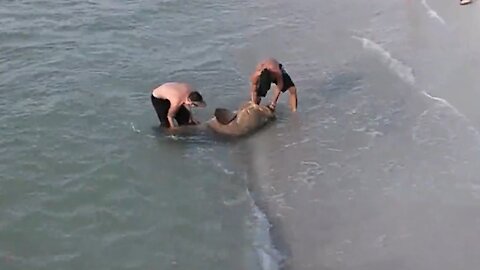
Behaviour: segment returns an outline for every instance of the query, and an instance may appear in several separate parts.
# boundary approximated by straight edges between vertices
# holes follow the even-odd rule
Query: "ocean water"
[[[465,63],[475,66],[478,62],[478,48],[469,45],[480,39],[474,30],[459,31],[457,7],[444,1],[279,1],[188,1],[184,0],[144,1],[3,1],[0,6],[0,222],[0,269],[9,269],[393,269],[470,269],[479,264],[480,238],[478,165],[480,161],[479,111],[473,102],[479,93],[472,90],[479,82],[474,72],[467,72],[461,81],[455,76]],[[253,136],[239,140],[219,140],[206,131],[169,136],[158,129],[158,120],[150,103],[150,90],[166,81],[187,81],[200,90],[209,106],[195,112],[199,119],[208,120],[216,107],[234,108],[248,98],[248,74],[259,59],[268,56],[279,58],[297,85],[299,93],[299,112],[291,114],[282,95],[276,122]],[[476,9],[466,10],[466,18]]]
[[[0,186],[0,269],[259,269],[254,236],[257,232],[255,207],[248,195],[244,178],[226,170],[221,153],[229,151],[227,147],[201,135],[173,139],[158,130],[158,121],[149,100],[150,91],[159,84],[173,80],[187,81],[199,88],[212,106],[228,105],[228,96],[242,97],[240,91],[233,90],[243,84],[229,62],[226,44],[235,42],[248,27],[229,19],[233,12],[242,12],[241,3],[230,2],[156,1],[6,1],[1,3],[0,60],[0,122],[1,175]],[[207,120],[213,111],[211,107],[198,117]]]

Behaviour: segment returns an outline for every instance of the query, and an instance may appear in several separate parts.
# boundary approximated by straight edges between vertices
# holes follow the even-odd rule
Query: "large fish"
[[[224,108],[217,108],[215,111],[215,116],[207,122],[207,126],[217,133],[232,136],[242,136],[250,134],[258,130],[275,119],[275,115],[273,111],[266,106],[258,105],[250,101],[241,105],[237,111],[233,112]]]

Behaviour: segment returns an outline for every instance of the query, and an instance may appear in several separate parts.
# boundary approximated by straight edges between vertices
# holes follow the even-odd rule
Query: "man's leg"
[[[297,90],[295,86],[291,86],[293,87],[288,88],[289,94],[289,102],[291,110],[294,112],[297,110],[297,105],[298,101],[297,94]]]
[[[152,94],[151,98],[152,104],[156,112],[158,118],[160,122],[160,126],[165,128],[169,128],[170,126],[167,116],[169,108],[170,108],[170,103],[168,100],[155,98]]]
[[[295,112],[297,109],[297,90],[295,85],[289,74],[285,71],[284,71],[282,75],[283,76],[284,84],[284,89],[282,89],[282,92],[286,92],[288,89],[289,95],[289,104],[292,111],[293,112]]]
[[[189,110],[182,105],[175,116],[175,118],[179,126],[186,125],[191,125],[195,124],[191,121],[191,114]]]

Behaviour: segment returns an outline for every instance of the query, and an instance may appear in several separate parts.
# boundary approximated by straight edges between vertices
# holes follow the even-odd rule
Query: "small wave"
[[[236,206],[241,204],[245,202],[248,198],[248,196],[240,195],[242,196],[238,196],[238,197],[226,200],[223,200],[223,204],[226,206]]]
[[[444,25],[446,25],[446,21],[440,16],[439,17],[438,13],[429,6],[426,0],[422,0],[422,4],[427,10],[428,15],[432,18],[436,19],[437,20]]]
[[[260,265],[262,270],[280,270],[280,264],[284,258],[278,250],[273,246],[273,242],[270,236],[270,231],[271,225],[268,220],[267,216],[262,212],[254,202],[254,201],[247,189],[248,196],[251,198],[253,210],[253,216],[255,220],[254,235],[255,243],[254,241],[255,250],[257,254]]]
[[[318,162],[314,161],[301,161],[301,164],[304,165],[311,166],[316,168],[320,168],[321,166]]]
[[[433,96],[425,91],[419,92],[433,102],[417,117],[417,121],[412,130],[412,139],[418,143],[432,146],[445,144],[450,145],[454,139],[464,141],[466,137],[465,136],[473,140],[473,144],[469,142],[469,149],[476,152],[480,151],[480,133],[468,118],[446,100],[442,98]],[[446,116],[454,118],[445,119]],[[456,129],[461,127],[461,131]],[[445,124],[446,121],[451,124]]]
[[[288,148],[296,145],[306,143],[312,141],[308,138],[306,138],[300,141],[293,142],[289,144],[285,144],[284,147],[284,148]]]
[[[372,50],[380,55],[383,62],[385,62],[392,71],[403,80],[411,85],[415,84],[415,78],[413,73],[413,69],[411,67],[407,66],[400,61],[392,57],[391,53],[387,51],[380,45],[366,38],[354,36],[352,37],[362,42],[363,48]]]
[[[446,100],[438,97],[433,96],[424,90],[420,92],[428,98],[435,101],[452,110],[458,116],[463,117],[461,118],[466,118],[466,116],[461,113],[452,105]]]
[[[136,128],[133,123],[134,122],[129,123],[131,124],[131,127],[134,132],[138,133],[142,132],[140,130],[136,129]]]
[[[246,202],[250,205],[250,231],[253,241],[252,245],[255,264],[259,266],[261,270],[279,270],[283,258],[278,250],[274,247],[270,232],[271,225],[266,215],[260,210],[248,188],[245,188],[245,192],[232,198],[223,199],[223,204],[228,207],[232,207],[240,205]],[[237,173],[234,169],[229,168],[229,163],[211,154],[219,149],[211,148],[198,148],[192,153],[191,158],[205,162],[211,167],[227,176],[231,176]]]
[[[229,175],[234,175],[235,173],[235,172],[225,167],[222,163],[218,162],[215,165],[220,169],[222,170],[224,174]]]
[[[473,132],[479,142],[480,142],[480,133],[471,123],[470,119],[463,114],[454,106],[444,99],[439,97],[433,96],[426,91],[422,89],[421,93],[426,97],[434,101],[438,104],[447,108],[451,110],[456,115],[464,120],[469,124],[468,129]],[[427,109],[426,111],[421,114],[421,116],[425,115],[428,111]]]

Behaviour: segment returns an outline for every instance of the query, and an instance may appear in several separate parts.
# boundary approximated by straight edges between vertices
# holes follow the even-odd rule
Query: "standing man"
[[[196,107],[205,107],[207,103],[203,102],[203,98],[199,92],[193,90],[192,86],[186,83],[174,82],[168,82],[162,85],[161,85],[152,91],[151,98],[152,104],[163,127],[169,128],[173,128],[176,126],[200,124],[192,118],[192,112],[187,108]],[[178,124],[175,126],[174,118]]]
[[[251,97],[251,101],[259,105],[262,97],[265,97],[270,88],[272,82],[277,85],[272,97],[271,102],[268,107],[274,111],[280,95],[288,90],[289,94],[289,100],[290,108],[294,113],[297,109],[297,90],[292,80],[281,64],[275,58],[269,58],[258,63],[255,70],[250,77],[251,83],[250,91]]]

